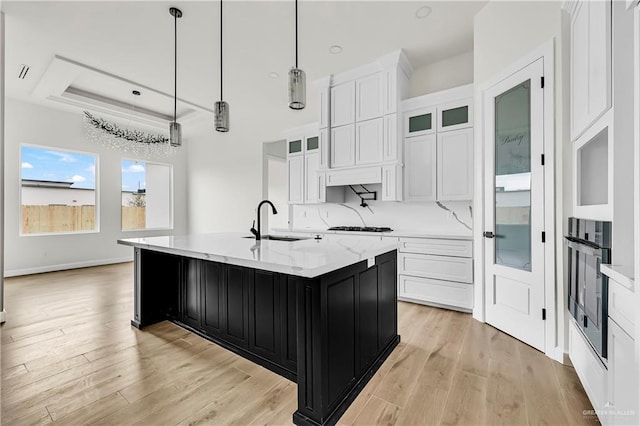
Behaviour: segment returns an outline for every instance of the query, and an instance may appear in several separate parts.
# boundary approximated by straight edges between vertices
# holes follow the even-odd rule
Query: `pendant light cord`
[[[295,64],[296,70],[298,67],[298,0],[295,0],[295,59]]]
[[[220,0],[220,99],[222,102],[223,98],[223,39],[222,41],[223,33],[222,24],[223,20],[222,13],[222,0]]]
[[[177,12],[174,16],[174,123],[176,122],[177,112],[177,17],[178,19]]]

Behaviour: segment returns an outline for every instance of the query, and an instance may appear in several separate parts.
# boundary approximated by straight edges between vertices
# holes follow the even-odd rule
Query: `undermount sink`
[[[298,241],[307,239],[309,238],[293,237],[282,236],[270,235],[264,235],[260,237],[262,238],[260,239],[264,240],[285,241],[288,242]],[[250,238],[255,239],[255,237],[251,236],[246,236],[242,238]]]

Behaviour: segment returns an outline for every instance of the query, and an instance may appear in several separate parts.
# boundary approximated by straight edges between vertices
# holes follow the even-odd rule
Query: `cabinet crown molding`
[[[471,98],[474,96],[474,83],[469,84],[424,95],[415,97],[401,101],[401,109],[404,111],[408,111],[430,105],[435,105],[460,99]]]
[[[406,75],[407,79],[412,75],[413,68],[403,50],[400,49],[380,57],[372,62],[350,70],[340,73],[331,75],[331,86],[333,86],[373,74],[380,71],[387,70],[397,67]]]

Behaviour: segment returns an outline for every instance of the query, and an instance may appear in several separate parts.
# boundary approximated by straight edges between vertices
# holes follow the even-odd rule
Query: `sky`
[[[23,145],[21,149],[21,179],[29,179],[51,181],[73,182],[71,188],[84,188],[95,189],[96,156],[92,155]],[[145,179],[146,163],[128,160],[123,160],[121,165],[122,185],[122,191],[132,191],[145,188]]]

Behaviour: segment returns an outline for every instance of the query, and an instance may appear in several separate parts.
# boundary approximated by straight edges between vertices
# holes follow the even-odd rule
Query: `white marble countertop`
[[[365,238],[360,239],[351,237],[342,239],[324,240],[307,239],[290,242],[270,240],[257,241],[253,238],[242,238],[249,235],[239,233],[222,233],[218,234],[206,234],[120,239],[117,243],[135,247],[242,266],[299,276],[313,278],[396,249],[398,245],[394,242]]]
[[[628,288],[629,290],[634,291],[634,273],[633,268],[619,265],[605,264],[601,264],[600,269],[602,273],[612,279]]]
[[[369,232],[347,231],[330,231],[326,229],[304,229],[302,228],[290,230],[282,228],[275,228],[271,231],[279,235],[312,234],[336,234],[353,235],[376,236],[412,238],[436,238],[447,239],[470,240],[474,239],[472,235],[437,233],[426,231],[396,230],[388,232]]]

